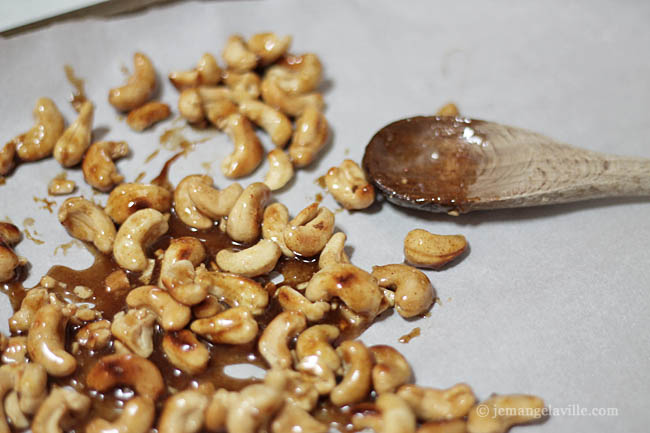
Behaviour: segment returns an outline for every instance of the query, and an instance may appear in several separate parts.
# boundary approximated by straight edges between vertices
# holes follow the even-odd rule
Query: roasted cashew
[[[379,286],[395,291],[395,306],[397,311],[401,316],[406,318],[425,313],[431,306],[434,300],[434,290],[427,276],[417,269],[408,265],[400,264],[391,264],[393,265],[374,266],[372,276],[377,279]]]
[[[328,209],[324,207],[319,208],[318,203],[314,203],[304,209],[289,222],[284,232],[284,241],[287,247],[295,253],[305,257],[311,257],[321,252],[332,235],[334,230],[335,220],[334,214]]]
[[[476,401],[475,397],[470,387],[467,384],[459,383],[448,389],[437,389],[420,387],[416,385],[403,385],[398,389],[397,394],[407,402],[411,407],[419,420],[424,421],[440,421],[460,418],[466,416]]]
[[[312,163],[321,149],[325,146],[329,133],[327,121],[322,113],[316,107],[308,106],[296,121],[295,131],[290,145],[288,151],[294,166],[299,168],[304,167]]]
[[[114,354],[102,357],[90,370],[86,377],[86,385],[90,388],[102,392],[107,391],[119,385],[126,385],[130,387],[140,396],[155,401],[163,392],[165,388],[163,379],[159,370],[152,362],[142,357],[132,354]]]
[[[107,201],[105,211],[113,220],[116,224],[121,224],[131,215],[141,209],[152,208],[162,213],[168,212],[171,208],[171,193],[165,188],[151,184],[129,183],[123,183],[114,188],[109,195]]]
[[[262,314],[268,304],[268,292],[256,281],[243,276],[229,273],[207,271],[203,265],[196,269],[196,275],[195,282],[205,289],[207,292],[218,300],[232,307],[240,307],[249,311],[254,315]]]
[[[158,431],[161,433],[196,433],[202,429],[205,419],[205,411],[209,402],[208,397],[198,391],[192,390],[188,390],[175,394],[166,400],[158,425]]]
[[[243,101],[239,104],[239,111],[253,122],[265,130],[270,137],[272,142],[279,148],[283,148],[291,137],[293,130],[291,122],[283,113],[268,105],[260,101],[251,99]]]
[[[4,222],[0,222],[0,283],[11,280],[15,275],[15,269],[23,263],[23,259],[19,258],[15,253],[12,247],[18,243],[21,239],[21,234],[19,228],[12,224]]]
[[[166,291],[150,285],[139,287],[130,291],[126,298],[126,304],[131,308],[147,308],[156,315],[156,319],[163,329],[170,331],[180,330],[188,324],[191,318],[191,311],[189,307],[178,302]]]
[[[296,344],[296,354],[301,364],[308,358],[312,358],[309,362],[316,362],[326,367],[332,371],[337,371],[341,365],[341,361],[336,351],[332,346],[332,342],[336,340],[340,334],[339,330],[335,325],[322,324],[309,327],[298,336]]]
[[[194,282],[195,276],[195,267],[199,265],[205,258],[205,249],[202,244],[197,238],[191,237],[182,237],[180,238],[172,239],[169,246],[165,252],[162,261],[160,269],[160,279],[161,287],[165,287],[175,300],[186,305],[194,305],[203,301],[207,294],[207,290],[200,285]]]
[[[20,410],[17,392],[15,390],[8,393],[4,399],[4,410],[7,419],[15,430],[23,430],[29,428],[30,421],[22,411]],[[2,428],[0,425],[0,429]]]
[[[34,361],[42,364],[50,375],[57,377],[67,376],[73,373],[78,365],[76,359],[65,350],[65,329],[67,322],[67,317],[65,317],[60,306],[50,304],[43,306],[37,311],[27,336],[27,347],[30,358]]]
[[[235,203],[228,216],[227,231],[228,236],[236,242],[251,243],[255,242],[259,238],[264,207],[270,198],[271,193],[269,187],[262,183],[257,182],[250,185],[244,190]]]
[[[281,89],[291,95],[302,94],[309,92],[317,88],[322,76],[322,64],[316,55],[312,53],[308,53],[299,56],[293,55],[286,56],[279,62],[268,69],[266,76],[274,78]]]
[[[66,179],[65,177],[61,177],[57,176],[51,180],[48,184],[48,194],[57,196],[60,195],[66,195],[70,194],[74,192],[76,188],[76,182],[72,180]]]
[[[383,393],[377,399],[375,404],[381,415],[379,419],[374,416],[366,416],[362,414],[358,414],[353,417],[353,426],[360,429],[369,427],[378,433],[416,433],[416,419],[411,409],[407,403],[397,395],[390,393]]]
[[[236,73],[238,72],[228,71],[224,78],[225,85],[232,91],[232,96],[236,101],[241,103],[250,100],[258,100],[260,93],[260,78],[256,73],[252,72]]]
[[[241,307],[229,308],[223,312],[208,318],[195,320],[191,325],[190,329],[213,343],[230,344],[236,345],[248,343],[256,337],[258,330],[258,324],[249,310]]]
[[[128,217],[122,224],[115,238],[113,251],[116,262],[123,268],[133,271],[143,271],[147,268],[148,262],[145,250],[160,237],[166,233],[168,229],[168,217],[154,209],[149,208],[137,211]]]
[[[183,90],[187,88],[193,88],[202,85],[216,85],[221,79],[221,75],[222,71],[214,57],[210,53],[205,53],[200,59],[195,70],[172,72],[168,76],[171,83],[179,90]]]
[[[306,378],[300,373],[290,369],[283,369],[273,368],[267,371],[264,380],[265,384],[278,390],[283,396],[283,400],[289,405],[295,405],[307,411],[314,410],[320,395],[309,378]]]
[[[342,381],[330,392],[330,399],[335,405],[340,406],[356,403],[361,401],[367,396],[371,389],[371,372],[373,365],[373,358],[372,354],[369,350],[362,342],[358,341],[346,340],[336,349],[342,361],[344,374]]]
[[[233,433],[253,433],[257,432],[259,427],[263,425],[281,408],[283,401],[281,394],[273,388],[262,384],[254,384],[246,387],[231,397],[226,420],[226,431]]]
[[[319,262],[319,269],[323,269],[329,266],[340,264],[349,264],[350,262],[349,258],[345,252],[344,248],[347,237],[344,232],[339,232],[332,235],[320,253]]]
[[[297,431],[298,432],[321,433],[326,433],[330,431],[328,426],[316,420],[309,412],[294,404],[285,404],[281,411],[279,413],[274,419],[271,425],[271,433],[281,433]]]
[[[17,140],[13,140],[8,142],[0,148],[0,176],[8,175],[15,166],[15,161]]]
[[[224,311],[226,308],[216,297],[209,295],[200,303],[192,306],[192,314],[194,318],[198,319],[202,319],[210,317]]]
[[[131,111],[127,116],[126,123],[130,126],[132,130],[140,132],[151,127],[156,123],[166,119],[172,114],[168,104],[156,101],[151,101]]]
[[[55,144],[64,132],[64,121],[63,117],[52,100],[48,98],[39,98],[33,111],[33,113],[36,123],[30,130],[13,139],[15,145],[18,158],[24,161],[35,161],[49,156],[52,154]]]
[[[372,376],[373,388],[378,394],[389,393],[394,393],[397,388],[407,383],[412,377],[412,371],[407,361],[403,355],[391,346],[383,345],[376,345],[369,348],[375,359],[375,364],[372,370]]]
[[[83,347],[90,351],[98,351],[108,346],[112,338],[111,327],[111,322],[107,320],[99,320],[87,324],[80,328],[75,335],[75,342],[81,347]]]
[[[345,208],[351,210],[355,210],[364,209],[372,205],[375,199],[375,192],[374,188],[368,181],[363,170],[352,160],[346,159],[337,167],[333,167],[329,169],[325,177],[325,182],[328,190],[337,201]]]
[[[262,81],[260,89],[263,101],[272,107],[290,116],[295,117],[301,116],[309,107],[319,111],[324,108],[324,103],[322,95],[316,92],[298,95],[291,95],[282,89],[279,85],[276,77],[270,76],[266,76]]]
[[[292,258],[296,255],[286,246],[284,239],[284,232],[289,223],[289,212],[285,205],[278,203],[273,203],[264,209],[262,225],[262,238],[274,241],[280,248],[284,256]]]
[[[113,161],[120,158],[128,155],[130,150],[127,143],[123,141],[101,141],[92,144],[88,150],[83,160],[82,169],[86,182],[98,190],[105,192],[109,191],[116,185],[122,182],[125,178],[118,171]]]
[[[210,176],[204,175],[190,175],[181,180],[174,191],[174,205],[177,216],[188,226],[201,229],[206,229],[212,227],[214,223],[213,221],[229,214],[236,201],[242,193],[243,189],[238,183],[234,183],[222,191],[213,187],[213,180]]]
[[[264,152],[263,148],[249,120],[239,113],[229,115],[223,122],[223,130],[229,136],[235,147],[235,151],[223,160],[221,167],[225,176],[231,178],[237,178],[245,176],[251,173],[258,167],[262,160]]]
[[[48,383],[48,378],[46,369],[40,363],[32,362],[25,365],[24,369],[17,382],[15,391],[16,390],[19,401],[19,408],[22,413],[29,415],[35,414],[38,409],[47,396],[48,391],[47,387]]]
[[[147,56],[142,53],[135,53],[133,57],[134,65],[134,72],[124,86],[111,89],[108,98],[110,104],[120,111],[129,111],[141,106],[150,99],[156,87],[156,74],[153,65]]]
[[[13,224],[6,222],[0,222],[0,241],[3,242],[10,247],[12,247],[19,243],[22,238],[22,236],[19,228]]]
[[[106,292],[120,293],[124,293],[131,289],[131,284],[125,271],[121,269],[117,269],[109,274],[104,280],[104,284]]]
[[[197,88],[197,92],[204,118],[206,118],[219,129],[223,130],[226,124],[225,120],[231,115],[237,113],[237,104],[242,96],[248,98],[245,94],[234,93],[230,88],[222,86],[202,86]],[[195,107],[190,111],[190,103],[194,103],[195,97],[187,95],[183,104],[188,113],[187,114],[198,118],[199,112]],[[179,109],[181,102],[179,99]]]
[[[278,302],[284,311],[296,311],[304,314],[308,321],[313,322],[317,322],[321,320],[326,313],[330,311],[330,305],[326,302],[312,302],[305,297],[298,291],[287,285],[283,285],[276,291],[274,296],[277,298]]]
[[[8,395],[12,392],[15,385],[15,373],[9,369],[3,366],[0,370],[0,403],[4,402]],[[10,433],[11,430],[7,422],[8,413],[5,409],[5,404],[0,404],[0,433]]]
[[[291,352],[288,346],[289,340],[297,335],[306,328],[307,324],[305,315],[299,312],[293,311],[286,311],[277,315],[267,326],[260,337],[258,344],[258,350],[262,356],[272,368],[291,368],[293,361]]]
[[[467,431],[470,433],[505,433],[513,426],[527,423],[539,419],[543,416],[544,402],[541,398],[531,395],[512,394],[514,395],[495,395],[473,407],[468,416],[467,425]]]
[[[2,363],[7,364],[22,364],[28,362],[27,353],[27,336],[14,336],[9,338],[7,342],[7,346],[4,350],[2,354]]]
[[[274,149],[269,152],[267,158],[269,165],[269,170],[265,178],[264,183],[273,191],[283,188],[294,176],[294,171],[292,163],[287,154],[280,149]]]
[[[262,66],[268,65],[273,63],[286,53],[292,41],[292,37],[289,35],[282,37],[277,36],[276,33],[266,32],[253,35],[248,41],[247,45],[249,50],[256,54]]]
[[[152,426],[155,416],[155,405],[150,399],[138,396],[136,396],[127,401],[125,406],[120,415],[115,421],[109,422],[101,418],[94,418],[86,427],[86,433],[148,433]]]
[[[199,91],[195,88],[189,88],[182,91],[179,96],[178,103],[178,108],[180,115],[190,123],[193,124],[197,124],[205,120],[205,112]]]
[[[194,333],[186,329],[180,331],[167,333],[163,338],[161,346],[170,363],[179,369],[189,374],[197,374],[205,370],[210,359],[210,354],[208,349],[204,344],[199,341]]]
[[[247,277],[255,277],[266,274],[273,270],[282,253],[277,244],[271,240],[261,239],[258,243],[253,246],[237,252],[224,249],[220,250],[216,256],[216,262],[219,268],[227,272],[235,273]]]
[[[407,263],[419,267],[437,269],[452,261],[463,253],[467,248],[467,241],[463,235],[440,235],[434,234],[422,229],[416,229],[409,232],[404,240],[404,253]]]
[[[222,56],[228,68],[238,72],[244,72],[254,69],[257,63],[257,57],[254,53],[250,51],[242,37],[238,35],[233,35],[228,38],[222,54]]]
[[[81,161],[86,150],[90,145],[91,141],[94,106],[90,101],[85,101],[82,105],[77,118],[62,134],[55,144],[53,151],[54,158],[64,167],[71,167],[76,165]]]
[[[126,346],[128,350],[142,357],[147,358],[153,353],[153,329],[156,318],[155,314],[144,308],[139,309],[131,309],[126,312],[121,311],[115,314],[111,328],[111,332],[114,337]]]
[[[97,205],[92,202],[81,197],[74,197],[66,200],[60,207],[58,214],[58,219],[72,237],[79,239],[83,241],[92,242],[95,247],[104,254],[110,254],[113,249],[114,242],[116,238],[116,230],[114,224],[105,212]]]
[[[70,388],[61,388],[55,387],[39,408],[32,422],[31,429],[33,433],[62,433],[63,429],[61,425],[71,415],[78,419],[82,419],[91,408],[91,402],[90,398]]]
[[[306,288],[305,295],[310,301],[327,301],[335,296],[339,298],[354,312],[367,317],[373,317],[378,313],[382,299],[382,294],[374,277],[354,265],[348,264],[337,264],[321,270],[314,275]]]

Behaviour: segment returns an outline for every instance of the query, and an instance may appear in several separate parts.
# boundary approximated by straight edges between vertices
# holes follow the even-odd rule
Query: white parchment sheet
[[[293,185],[275,196],[295,214],[322,191],[314,181],[346,156],[360,162],[366,143],[379,128],[393,120],[418,114],[433,114],[444,102],[455,101],[466,116],[524,127],[575,145],[601,152],[650,157],[650,3],[639,1],[574,1],[519,2],[505,1],[444,2],[408,1],[188,2],[114,19],[67,22],[0,42],[0,131],[5,142],[32,125],[31,112],[38,96],[52,97],[70,123],[76,116],[67,100],[72,90],[62,68],[69,63],[86,82],[86,92],[96,105],[95,125],[98,138],[128,141],[134,154],[117,165],[131,182],[142,171],[150,181],[174,151],[161,148],[158,137],[171,126],[171,120],[141,134],[133,132],[106,101],[108,89],[122,83],[134,51],[141,50],[150,56],[161,77],[160,99],[176,107],[177,93],[165,78],[169,71],[192,68],[203,52],[220,53],[229,34],[270,30],[294,36],[292,52],[316,52],[325,66],[324,93],[334,141],[315,165],[298,172]],[[428,318],[408,322],[395,314],[371,327],[361,338],[368,344],[392,344],[412,362],[418,383],[442,388],[466,381],[481,399],[492,393],[532,393],[542,396],[555,413],[545,424],[516,429],[523,432],[648,432],[650,421],[650,201],[620,198],[597,202],[472,214],[456,218],[405,211],[383,202],[366,211],[336,213],[337,226],[347,234],[353,262],[362,268],[403,261],[402,241],[409,229],[424,228],[441,234],[464,233],[472,250],[460,263],[441,272],[428,272],[440,299]],[[0,219],[8,218],[22,228],[27,217],[36,219],[29,231],[44,244],[23,240],[16,250],[32,263],[30,286],[55,262],[83,269],[92,262],[84,248],[72,247],[65,256],[54,248],[71,240],[57,220],[32,197],[46,197],[46,183],[62,170],[52,158],[38,164],[22,164],[0,189]],[[209,173],[220,187],[227,184],[218,164],[233,148],[225,134],[184,131],[188,139],[211,137],[172,166],[169,179],[174,183],[190,173]],[[68,171],[84,195],[104,202],[105,195],[93,195],[77,169]],[[407,344],[398,344],[398,337],[419,326],[422,334]],[[267,170],[266,163],[242,183],[262,180]],[[8,304],[2,302],[2,330],[7,330]],[[601,408],[615,408],[617,416],[596,416]],[[339,208],[329,195],[323,203],[332,209]],[[159,154],[147,163],[145,158],[160,147]]]

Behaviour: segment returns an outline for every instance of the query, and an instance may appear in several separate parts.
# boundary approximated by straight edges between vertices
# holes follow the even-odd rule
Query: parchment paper
[[[130,67],[132,52],[142,50],[152,58],[162,81],[160,98],[176,107],[177,93],[165,78],[169,71],[191,68],[205,50],[219,55],[228,35],[236,32],[248,36],[263,29],[294,35],[293,52],[317,52],[325,66],[324,92],[334,141],[315,165],[298,173],[292,186],[276,195],[295,215],[321,191],[314,181],[346,156],[360,162],[366,143],[379,128],[393,120],[417,114],[430,114],[447,101],[457,102],[464,115],[524,127],[594,151],[650,157],[650,63],[648,59],[650,3],[638,1],[551,1],[542,2],[478,1],[446,2],[380,2],[376,1],[184,3],[111,20],[91,20],[66,23],[0,42],[1,76],[0,129],[5,142],[32,125],[31,111],[38,96],[51,96],[70,122],[76,115],[66,100],[71,92],[62,67],[69,63],[86,82],[87,95],[96,103],[96,138],[128,140],[134,154],[117,165],[130,181],[143,171],[149,181],[175,151],[163,149],[150,163],[144,159],[160,146],[158,137],[172,125],[170,121],[142,134],[131,132],[105,99],[109,88],[124,82],[123,65]],[[428,318],[408,322],[395,314],[371,327],[361,338],[368,344],[389,343],[403,352],[413,365],[418,383],[441,388],[465,381],[484,399],[492,393],[532,393],[543,397],[552,408],[565,411],[542,424],[518,429],[527,432],[648,432],[650,375],[650,202],[623,198],[559,206],[472,214],[456,218],[405,211],[383,202],[364,212],[337,212],[337,226],[348,235],[353,263],[368,270],[372,265],[402,262],[402,240],[409,230],[420,227],[442,234],[461,233],[468,238],[472,251],[459,263],[441,272],[428,272],[440,299]],[[26,216],[36,220],[30,231],[43,245],[25,239],[16,249],[32,263],[30,286],[54,263],[83,268],[92,263],[89,253],[78,247],[53,255],[56,247],[71,240],[55,218],[32,197],[46,197],[46,183],[62,169],[51,159],[39,163],[21,165],[0,189],[0,216],[22,226]],[[227,184],[218,165],[233,147],[223,134],[183,132],[190,139],[213,136],[174,164],[169,175],[173,184],[189,173],[209,173],[220,187]],[[68,172],[85,196],[104,202],[106,196],[92,194],[78,169]],[[619,416],[575,416],[581,409],[616,408]],[[422,334],[407,344],[398,344],[398,338],[418,326]],[[266,163],[243,183],[262,180],[267,169]],[[339,208],[329,195],[323,203],[332,209]],[[9,307],[3,304],[2,319],[9,317]]]

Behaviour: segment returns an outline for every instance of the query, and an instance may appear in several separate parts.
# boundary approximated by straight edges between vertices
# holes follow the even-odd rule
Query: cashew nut
[[[180,115],[190,123],[193,124],[197,124],[205,120],[205,112],[199,91],[195,88],[190,88],[182,91],[179,96],[178,103],[178,108]]]
[[[295,405],[307,411],[313,410],[318,402],[319,394],[311,381],[300,373],[289,369],[283,369],[274,368],[268,370],[264,379],[265,384],[276,389],[283,395],[283,399],[287,405]]]
[[[135,131],[142,131],[150,127],[156,123],[166,119],[172,114],[168,104],[156,101],[145,103],[145,104],[131,111],[128,115],[126,121],[129,126]]]
[[[291,95],[279,86],[277,78],[273,76],[266,76],[262,81],[260,90],[264,102],[274,108],[290,116],[295,117],[300,116],[309,108],[321,111],[324,107],[324,103],[322,95],[316,92],[297,95]]]
[[[67,376],[74,372],[77,366],[77,360],[65,350],[65,329],[67,322],[67,317],[65,317],[60,307],[56,305],[49,304],[43,306],[37,311],[27,336],[27,347],[30,358],[44,366],[49,374],[56,377],[60,377]]]
[[[262,238],[274,241],[280,248],[284,256],[292,258],[294,257],[294,253],[286,245],[284,239],[284,232],[289,223],[289,212],[285,205],[278,203],[274,203],[265,208],[263,215],[262,230]]]
[[[231,397],[226,420],[226,431],[233,433],[254,433],[266,422],[281,408],[283,401],[281,394],[273,388],[266,385],[258,384],[254,384],[246,387]]]
[[[183,71],[173,72],[169,74],[169,81],[179,90],[196,87],[200,85],[215,85],[220,81],[222,72],[215,58],[210,53],[205,53],[200,59],[195,69],[188,71]]]
[[[76,182],[72,180],[66,179],[65,177],[61,177],[57,176],[51,180],[48,184],[48,194],[53,195],[67,195],[72,193],[76,188]]]
[[[319,269],[323,269],[329,266],[340,264],[350,264],[349,258],[345,252],[344,248],[347,237],[343,232],[339,232],[332,235],[321,252],[319,259]]]
[[[260,78],[256,73],[252,72],[236,73],[238,72],[228,71],[224,78],[225,84],[232,92],[232,98],[238,102],[244,102],[250,100],[258,100],[260,93]]]
[[[118,142],[112,141],[100,141],[91,145],[86,154],[83,160],[82,167],[84,178],[88,184],[101,191],[106,192],[110,190],[116,185],[122,182],[124,178],[118,171],[113,161],[129,154],[129,148],[127,143],[123,141]]]
[[[266,76],[275,78],[278,86],[284,91],[291,95],[302,94],[315,90],[320,82],[322,74],[322,65],[316,54],[308,53],[299,56],[293,55],[286,56],[279,62],[268,69]]]
[[[412,371],[407,361],[402,354],[392,347],[385,345],[376,345],[369,348],[375,359],[375,365],[372,370],[373,389],[379,394],[388,393],[393,393],[396,389],[410,380],[412,376]]]
[[[268,65],[273,63],[286,53],[292,41],[292,37],[288,35],[283,37],[279,37],[275,33],[267,32],[253,35],[249,40],[247,45],[249,50],[253,52],[259,58],[261,66]]]
[[[134,72],[124,86],[111,89],[108,98],[110,104],[120,111],[129,111],[141,106],[150,99],[156,87],[156,74],[153,65],[147,56],[142,53],[135,53],[133,57],[134,65]]]
[[[439,235],[431,233],[423,229],[416,229],[409,232],[404,240],[404,253],[407,263],[419,267],[437,269],[452,261],[463,253],[467,248],[467,241],[463,235]]]
[[[15,161],[17,140],[8,141],[4,146],[0,148],[0,177],[9,174],[15,165]]]
[[[157,430],[161,433],[196,433],[202,429],[205,418],[205,410],[208,405],[208,397],[198,391],[192,390],[188,390],[175,394],[167,400],[163,408]]]
[[[249,120],[239,113],[228,115],[223,122],[223,129],[233,142],[236,150],[223,160],[221,167],[224,175],[230,178],[237,178],[245,176],[251,173],[258,167],[262,160],[264,152],[263,148]]]
[[[149,432],[154,420],[155,414],[155,405],[150,399],[138,396],[136,396],[127,401],[125,406],[120,415],[115,421],[109,422],[101,418],[94,418],[86,427],[86,433],[145,433]]]
[[[237,35],[233,35],[228,38],[222,54],[223,58],[228,68],[240,72],[248,71],[254,69],[257,63],[257,56],[249,50],[245,42],[241,36]]]
[[[495,395],[473,407],[468,416],[467,429],[468,433],[505,433],[514,425],[524,424],[541,418],[543,414],[544,403],[541,398],[531,395],[512,394],[514,395]]]
[[[236,104],[242,97],[246,99],[249,97],[244,93],[234,93],[230,88],[222,86],[202,86],[197,89],[198,98],[201,104],[200,110],[207,119],[219,129],[223,129],[226,124],[225,120],[229,115],[237,113],[237,108]],[[186,101],[183,101],[183,108],[187,110],[187,114],[197,118],[199,115],[199,111],[194,104],[196,97],[192,95],[185,95]],[[181,102],[179,99],[179,110],[181,106]]]
[[[33,433],[63,433],[62,422],[68,421],[71,416],[77,419],[83,418],[90,409],[91,405],[90,398],[70,388],[61,388],[55,387],[39,408],[33,420],[31,427]]]
[[[7,346],[2,354],[2,363],[7,364],[22,364],[28,362],[27,355],[27,337],[23,336],[15,336],[9,338],[7,342]]]
[[[329,134],[327,121],[322,113],[316,108],[312,106],[307,106],[296,122],[295,130],[288,152],[295,167],[304,167],[312,163],[320,151],[325,145]]]
[[[200,319],[207,318],[215,315],[225,310],[226,309],[224,305],[220,303],[218,299],[213,296],[209,295],[200,303],[192,306],[192,314],[194,318]]]
[[[438,422],[423,423],[417,431],[417,433],[467,433],[466,421],[463,419],[458,419],[454,420]]]
[[[16,255],[12,248],[15,245],[21,240],[21,234],[19,228],[12,224],[4,222],[0,222],[0,283],[11,280],[15,275],[15,269],[24,262],[23,260]]]
[[[337,264],[321,270],[314,275],[306,288],[305,295],[310,301],[327,301],[333,297],[339,297],[351,311],[367,317],[374,317],[379,310],[382,299],[382,294],[374,277],[354,265],[348,264]]]
[[[191,318],[191,311],[189,307],[178,302],[166,291],[151,285],[149,286],[142,286],[130,291],[126,298],[127,305],[132,308],[146,308],[156,315],[156,319],[163,329],[169,331],[180,330],[188,324]]]
[[[268,292],[256,281],[243,276],[229,273],[219,272],[208,272],[203,265],[196,270],[196,275],[195,282],[201,286],[215,298],[231,307],[240,307],[249,311],[254,315],[262,314],[268,304]]]
[[[307,324],[305,315],[299,312],[293,311],[286,311],[277,315],[267,326],[260,337],[258,344],[258,350],[262,356],[272,368],[290,368],[293,362],[290,350],[288,346],[289,340],[301,332],[306,328]]]
[[[190,329],[213,343],[230,344],[236,345],[249,343],[256,337],[258,330],[258,324],[250,311],[242,307],[229,308],[223,312],[208,318],[195,320],[191,325]]]
[[[69,167],[77,165],[82,159],[85,152],[90,145],[91,141],[94,106],[90,101],[86,101],[82,105],[77,118],[62,134],[55,144],[53,151],[54,158],[64,167]]]
[[[420,387],[416,385],[403,385],[398,389],[397,394],[409,404],[418,418],[423,421],[439,421],[455,419],[466,416],[476,401],[475,397],[470,387],[465,384],[461,383],[455,385],[448,389],[439,390],[437,389]]]
[[[20,410],[17,392],[15,390],[8,393],[4,399],[4,404],[3,404],[7,419],[13,427],[17,430],[23,430],[29,427],[30,422],[24,413]]]
[[[122,224],[115,238],[113,251],[116,262],[123,268],[133,271],[143,271],[147,268],[148,262],[145,250],[159,238],[167,232],[168,228],[168,218],[158,211],[154,209],[149,208],[137,211],[128,217]]]
[[[355,210],[364,209],[372,205],[375,199],[375,192],[374,188],[368,181],[363,170],[353,160],[345,159],[339,167],[333,167],[329,169],[325,177],[325,182],[328,190],[337,201],[346,209]]]
[[[271,193],[269,187],[262,183],[257,182],[248,186],[244,190],[235,203],[228,216],[227,231],[228,236],[236,242],[252,243],[259,239],[264,207],[270,198]]]
[[[117,269],[109,274],[104,280],[105,290],[109,293],[113,292],[119,294],[124,293],[131,289],[131,285],[127,275],[125,271],[121,269]]]
[[[194,282],[195,274],[195,266],[198,266],[205,258],[205,249],[202,244],[197,238],[191,237],[183,237],[172,239],[169,246],[164,254],[160,270],[160,281],[163,287],[167,288],[174,299],[186,305],[194,305],[203,301],[207,294],[207,290],[200,285]]]
[[[75,341],[79,346],[84,347],[90,351],[97,351],[107,347],[110,342],[112,336],[111,329],[111,322],[107,320],[99,320],[85,325],[75,334]]]
[[[356,341],[346,340],[336,349],[342,361],[344,374],[342,381],[330,392],[330,399],[335,405],[340,406],[356,403],[361,401],[367,396],[371,389],[371,372],[373,365],[373,359],[372,354],[368,348],[360,341]]]
[[[95,247],[104,254],[109,254],[113,249],[113,245],[116,238],[116,230],[114,224],[105,212],[97,205],[92,202],[81,197],[74,197],[66,200],[61,206],[58,213],[58,219],[72,237],[79,239],[83,241],[92,242]]]
[[[155,401],[163,392],[165,388],[162,376],[155,364],[145,358],[132,354],[115,354],[102,357],[90,370],[86,377],[86,385],[90,388],[102,392],[109,390],[119,385],[125,385],[130,387],[140,396]]]
[[[151,184],[129,183],[122,183],[112,190],[108,197],[105,210],[115,223],[121,224],[131,215],[139,210],[149,208],[155,209],[162,213],[168,212],[171,208],[171,193],[165,188]]]
[[[118,312],[113,318],[113,322],[111,326],[111,332],[113,336],[126,346],[128,350],[142,357],[147,358],[153,353],[153,327],[157,317],[147,309],[142,308],[140,309],[131,309],[126,312]]]
[[[377,279],[379,286],[389,289],[395,290],[395,306],[397,311],[401,316],[406,318],[425,313],[431,306],[434,300],[434,290],[427,276],[419,270],[408,265],[400,264],[393,264],[382,266],[374,266],[372,276]]]
[[[281,433],[293,431],[315,433],[326,433],[330,431],[328,426],[318,421],[308,413],[309,412],[295,404],[286,404],[275,418],[271,426],[272,433]]]
[[[353,417],[353,424],[355,428],[363,428],[370,427],[378,433],[416,433],[416,419],[408,404],[397,395],[390,393],[384,393],[379,396],[374,404],[380,412],[381,416],[378,420],[373,416],[366,416],[363,414],[358,414]]]
[[[47,396],[47,392],[48,378],[46,369],[40,364],[34,362],[32,363],[24,364],[24,368],[18,379],[15,388],[19,402],[19,408],[22,413],[30,415],[35,413]]]
[[[39,98],[33,111],[33,114],[36,122],[30,130],[13,139],[15,145],[18,158],[24,161],[35,161],[49,156],[52,154],[55,144],[64,132],[64,121],[63,117],[52,100],[48,98]]]
[[[293,166],[287,154],[280,149],[274,149],[269,152],[267,158],[269,165],[269,170],[265,178],[264,183],[273,191],[283,188],[294,176],[294,171]]]
[[[237,252],[224,249],[220,250],[216,256],[216,262],[220,269],[247,277],[255,277],[266,274],[273,270],[282,253],[277,244],[270,240],[262,239],[253,246]]]
[[[295,253],[305,257],[311,257],[321,252],[332,235],[334,230],[335,220],[334,214],[328,209],[324,207],[319,208],[318,203],[314,203],[304,209],[293,219],[288,224],[284,232],[284,239],[286,246]]]
[[[188,226],[201,229],[206,229],[213,226],[213,221],[229,214],[236,201],[242,193],[243,189],[238,183],[233,183],[225,189],[220,191],[213,187],[213,180],[210,176],[202,175],[191,175],[184,178],[177,186],[174,192],[174,205],[177,216]]]
[[[208,349],[204,344],[199,341],[194,333],[186,329],[180,331],[167,333],[163,338],[162,343],[162,348],[170,363],[181,370],[189,374],[197,374],[205,370],[210,359],[210,354]]]
[[[274,294],[284,311],[296,311],[304,314],[308,321],[313,322],[317,322],[321,320],[330,309],[330,305],[326,302],[311,302],[299,292],[288,285],[283,285]]]
[[[291,137],[293,130],[291,122],[283,113],[260,101],[251,99],[243,101],[239,104],[239,111],[253,122],[265,130],[270,137],[272,142],[279,148],[283,148]]]

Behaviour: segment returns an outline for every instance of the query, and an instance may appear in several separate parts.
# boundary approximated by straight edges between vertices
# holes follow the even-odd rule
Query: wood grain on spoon
[[[434,212],[457,212],[543,205],[615,196],[650,196],[650,159],[606,155],[573,147],[523,129],[472,119],[433,116],[404,119],[388,125],[375,134],[367,146],[362,163],[369,177],[391,202],[403,206]]]

